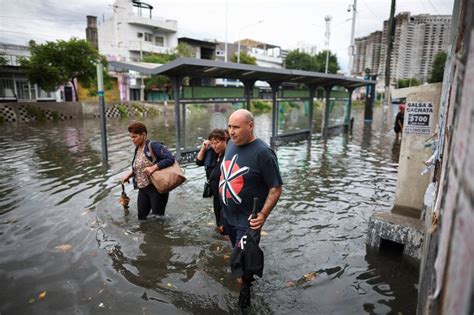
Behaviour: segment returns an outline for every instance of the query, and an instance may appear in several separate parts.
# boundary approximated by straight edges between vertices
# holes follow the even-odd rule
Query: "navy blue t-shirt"
[[[254,197],[259,197],[258,208],[258,212],[262,209],[270,189],[274,187],[280,187],[283,183],[280,174],[277,157],[272,149],[264,142],[257,138],[256,140],[242,146],[236,146],[230,140],[226,149],[224,159],[221,165],[221,175],[219,183],[220,196],[225,218],[231,225],[243,227],[248,227],[248,218],[252,211]]]

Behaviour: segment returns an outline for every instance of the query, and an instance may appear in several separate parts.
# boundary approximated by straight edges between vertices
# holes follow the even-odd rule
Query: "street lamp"
[[[260,21],[247,25],[239,29],[239,32],[238,37],[239,37],[238,41],[237,58],[237,63],[240,63],[240,46],[241,48],[240,39],[240,35],[242,30],[251,26],[252,26],[263,23],[264,21],[265,20],[260,20]]]

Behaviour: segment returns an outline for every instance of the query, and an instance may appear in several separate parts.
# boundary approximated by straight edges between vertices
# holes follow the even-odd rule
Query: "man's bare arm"
[[[274,187],[270,189],[262,210],[258,213],[257,218],[253,219],[250,220],[250,227],[253,229],[259,229],[262,227],[266,220],[269,215],[277,203],[281,195],[282,191],[282,186],[278,186],[280,187]]]

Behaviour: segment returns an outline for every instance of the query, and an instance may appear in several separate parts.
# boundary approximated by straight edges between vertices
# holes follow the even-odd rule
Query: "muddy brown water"
[[[237,287],[225,259],[231,250],[227,241],[214,232],[211,200],[201,198],[205,171],[192,164],[186,165],[187,182],[171,193],[165,218],[139,222],[136,217],[136,193],[128,186],[131,214],[125,218],[118,200],[122,191],[117,179],[129,166],[132,148],[126,129],[128,121],[108,121],[109,165],[105,168],[101,162],[99,121],[89,120],[27,125],[1,125],[0,139],[0,314],[7,314],[236,314]],[[367,222],[375,210],[390,210],[394,200],[399,144],[395,143],[391,123],[383,121],[380,109],[376,109],[373,124],[364,126],[362,111],[354,109],[355,124],[353,135],[337,135],[323,142],[317,129],[310,145],[303,143],[285,145],[277,148],[284,185],[284,194],[265,225],[261,245],[265,253],[264,277],[257,280],[253,289],[252,312],[256,314],[351,314],[415,313],[418,274],[416,269],[393,253],[377,253],[365,247]],[[161,140],[172,149],[175,145],[173,118],[162,116],[145,120],[152,138]],[[187,114],[189,124],[186,134],[188,144],[198,144],[209,129],[209,113],[191,112]],[[256,116],[257,135],[268,141],[271,126],[269,113]],[[297,129],[300,122],[296,119],[287,128]],[[59,245],[70,245],[69,249],[58,250]]]

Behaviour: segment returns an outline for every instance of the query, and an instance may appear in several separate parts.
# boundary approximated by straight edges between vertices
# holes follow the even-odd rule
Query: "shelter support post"
[[[352,99],[352,95],[355,88],[347,88],[349,96],[348,97],[348,103],[346,107],[345,115],[344,120],[344,131],[347,132],[350,130],[351,118]]]
[[[272,91],[272,132],[271,141],[270,141],[272,146],[275,144],[276,138],[278,134],[278,100],[277,100],[279,88],[281,84],[281,82],[267,82],[270,84]]]
[[[331,93],[333,86],[331,85],[327,85],[329,86],[324,86],[325,94],[325,105],[324,109],[323,126],[322,128],[323,138],[326,139],[328,135],[329,120],[330,108],[330,99]]]
[[[255,84],[256,80],[241,80],[241,81],[244,85],[244,90],[246,102],[246,109],[250,111],[251,105],[251,101],[254,84]]]
[[[311,136],[313,131],[313,123],[314,103],[314,99],[316,91],[316,86],[314,85],[308,85],[309,93],[309,104],[308,119],[308,124],[310,133],[309,136],[309,140],[311,140]]]
[[[364,114],[364,121],[369,122],[371,122],[373,118],[373,105],[375,97],[375,84],[368,84],[366,88],[366,98]],[[368,76],[368,79],[372,79],[372,77],[374,81],[376,79],[376,75],[372,75],[374,76]]]
[[[176,147],[176,160],[180,160],[181,153],[181,149],[180,136],[181,135],[180,128],[181,121],[180,120],[180,92],[182,80],[182,77],[178,76],[169,77],[172,82],[174,96],[175,116],[175,125]]]

